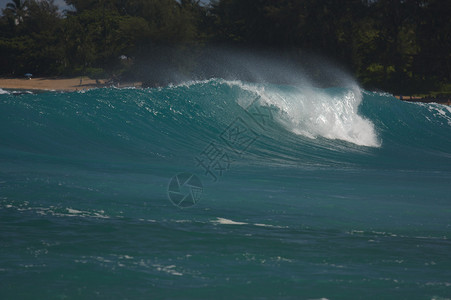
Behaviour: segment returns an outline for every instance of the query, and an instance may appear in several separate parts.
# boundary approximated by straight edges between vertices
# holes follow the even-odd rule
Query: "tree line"
[[[166,72],[188,74],[194,70],[201,60],[203,51],[212,45],[254,49],[259,48],[287,51],[292,59],[300,59],[307,53],[314,53],[334,60],[353,73],[364,86],[400,93],[416,93],[434,89],[448,89],[451,76],[451,1],[443,0],[213,0],[207,6],[195,0],[64,0],[72,8],[64,12],[59,11],[53,0],[12,0],[2,11],[0,18],[0,76],[21,76],[28,72],[38,76],[63,76],[86,75],[93,77],[127,78],[155,82]]]

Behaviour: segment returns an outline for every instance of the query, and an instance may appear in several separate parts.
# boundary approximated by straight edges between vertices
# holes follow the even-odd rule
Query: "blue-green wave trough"
[[[4,91],[0,95],[0,299],[398,299],[450,299],[451,292],[451,108],[436,104],[419,104],[402,102],[387,94],[365,91],[355,86],[339,88],[262,84],[212,79],[162,88],[144,89],[96,89],[83,92],[50,92],[19,95]]]

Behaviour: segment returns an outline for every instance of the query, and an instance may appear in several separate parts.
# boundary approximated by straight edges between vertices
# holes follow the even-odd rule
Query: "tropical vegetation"
[[[12,0],[2,11],[0,18],[0,76],[20,76],[28,72],[41,76],[62,76],[87,75],[97,78],[101,77],[138,79],[158,83],[164,74],[152,70],[176,71],[182,74],[189,74],[202,59],[202,51],[211,46],[231,46],[239,48],[286,50],[293,59],[297,59],[307,53],[313,53],[333,60],[354,74],[364,86],[400,93],[417,93],[449,86],[451,76],[451,1],[443,0],[218,0],[204,4],[196,0],[65,0],[71,9],[61,12],[52,0]]]

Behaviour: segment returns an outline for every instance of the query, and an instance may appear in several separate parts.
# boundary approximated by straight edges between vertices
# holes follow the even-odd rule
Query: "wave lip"
[[[315,138],[321,136],[330,139],[337,139],[353,143],[361,146],[380,147],[381,143],[378,140],[376,131],[372,122],[359,115],[358,108],[362,100],[361,94],[359,90],[344,90],[337,94],[333,95],[320,91],[316,90],[312,92],[308,91],[304,95],[296,96],[296,99],[300,99],[299,103],[292,104],[298,111],[296,112],[288,111],[288,115],[291,122],[290,130],[297,134],[301,134]]]
[[[374,124],[369,120],[363,117],[359,113],[359,106],[362,101],[362,93],[358,87],[346,88],[334,88],[322,89],[306,86],[300,87],[290,86],[254,85],[232,82],[228,84],[237,85],[242,89],[246,91],[251,92],[260,97],[260,105],[276,108],[277,113],[275,119],[280,124],[289,131],[295,134],[305,136],[314,139],[318,137],[323,137],[329,139],[346,141],[360,146],[377,147],[381,146]],[[246,100],[238,99],[239,104],[244,107],[250,104]]]

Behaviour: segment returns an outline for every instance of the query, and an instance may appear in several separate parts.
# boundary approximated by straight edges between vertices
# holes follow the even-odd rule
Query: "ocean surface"
[[[211,79],[158,88],[140,89],[101,88],[80,92],[45,92],[34,94],[17,94],[0,89],[0,299],[451,299],[451,108],[446,106],[403,102],[386,93],[365,91],[356,85],[329,88]]]

